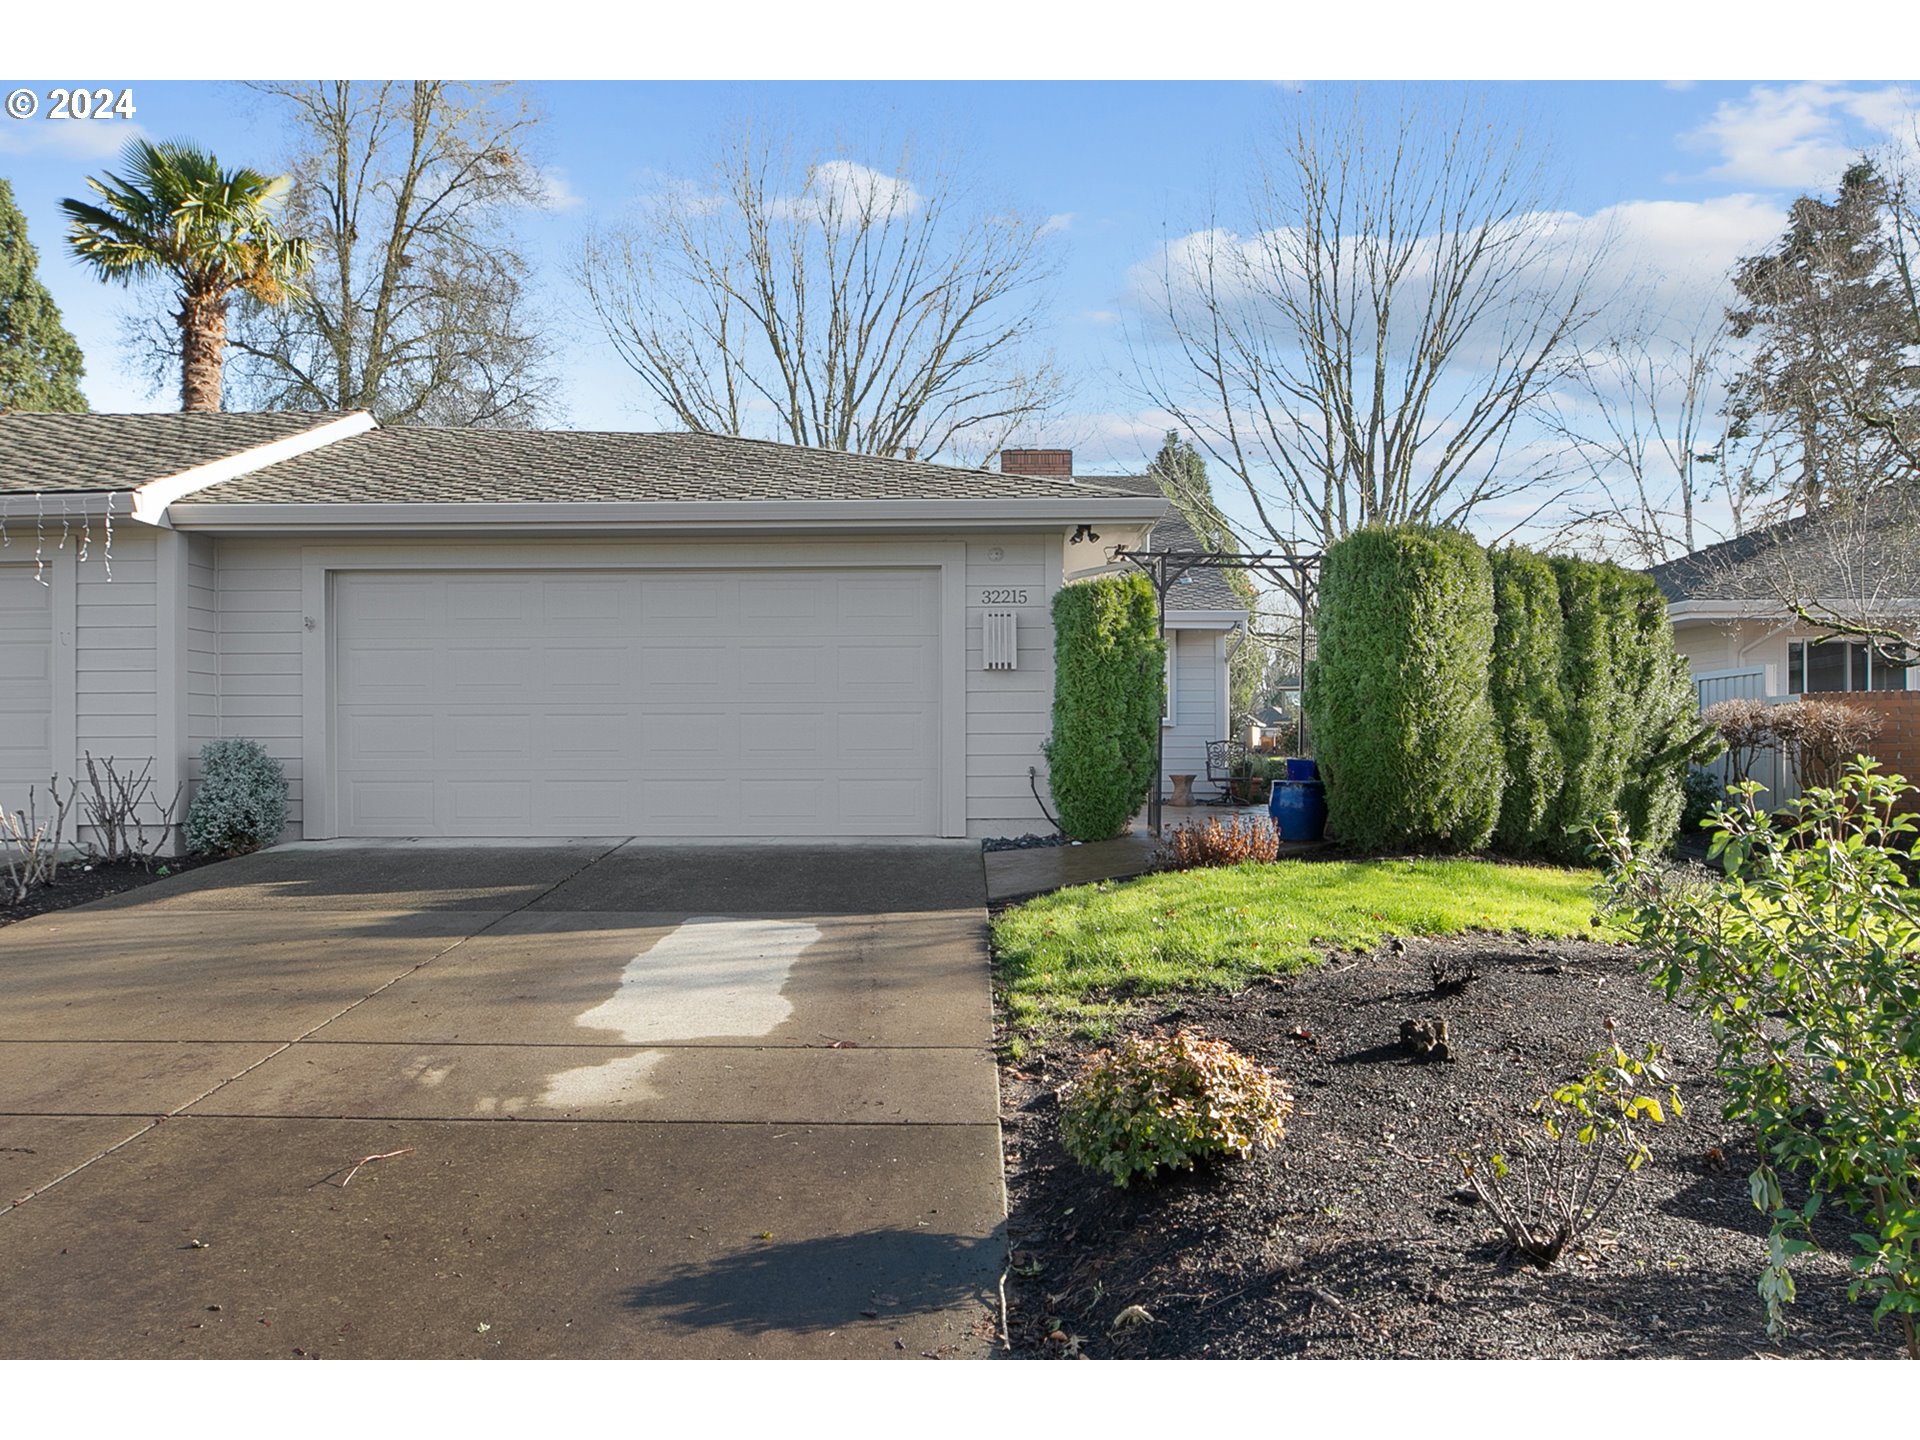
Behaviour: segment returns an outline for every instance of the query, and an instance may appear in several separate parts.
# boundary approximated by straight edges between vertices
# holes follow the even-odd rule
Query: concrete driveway
[[[995,1346],[1004,1221],[980,853],[966,842],[863,847],[663,846],[601,841],[542,845],[294,846],[195,871],[112,900],[0,928],[0,1204],[0,1331],[0,1356],[616,1357],[982,1355]]]

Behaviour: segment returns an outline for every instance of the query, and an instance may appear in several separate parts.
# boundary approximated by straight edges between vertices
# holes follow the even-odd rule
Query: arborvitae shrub
[[[1538,853],[1544,848],[1543,824],[1560,791],[1564,772],[1557,732],[1560,723],[1563,623],[1558,584],[1552,567],[1543,557],[1518,546],[1490,553],[1495,601],[1495,636],[1489,671],[1491,697],[1505,758],[1505,783],[1493,843],[1501,852],[1518,855]]]
[[[1554,858],[1577,863],[1586,857],[1588,826],[1620,805],[1624,774],[1632,758],[1633,717],[1618,693],[1618,681],[1625,668],[1627,573],[1616,566],[1556,556],[1550,562],[1558,583],[1563,622],[1562,701],[1556,724],[1563,771],[1561,790],[1548,811],[1542,831],[1542,852]]]
[[[186,821],[185,840],[194,852],[227,855],[244,854],[276,841],[285,823],[288,787],[283,768],[254,741],[235,739],[210,741],[201,750],[203,776],[195,790]]]
[[[1611,811],[1621,811],[1636,842],[1664,850],[1675,839],[1685,801],[1687,764],[1715,749],[1697,713],[1696,696],[1686,661],[1676,653],[1664,600],[1652,578],[1611,565],[1557,556],[1551,563],[1558,582],[1563,623],[1562,702],[1556,725],[1564,774],[1561,790],[1542,827],[1542,853],[1571,863],[1587,860],[1591,826]]]
[[[1118,834],[1141,807],[1155,778],[1156,733],[1163,714],[1164,654],[1153,587],[1143,574],[1101,577],[1063,587],[1054,597],[1055,679],[1051,736],[1046,746],[1050,786],[1062,832],[1077,840],[1103,840]]]
[[[1327,792],[1329,831],[1347,844],[1366,849],[1476,850],[1487,843],[1499,811],[1504,762],[1490,696],[1488,659],[1494,638],[1493,578],[1485,550],[1459,531],[1412,528],[1358,531],[1327,550],[1321,568],[1318,657],[1309,668],[1305,703]]]
[[[1692,762],[1706,759],[1719,745],[1698,714],[1698,696],[1687,661],[1676,652],[1665,600],[1651,576],[1629,573],[1624,582],[1623,642],[1619,650],[1620,667],[1616,682],[1618,701],[1630,715],[1629,761],[1621,777],[1620,809],[1635,840],[1662,852],[1673,846],[1686,805],[1686,777]]]

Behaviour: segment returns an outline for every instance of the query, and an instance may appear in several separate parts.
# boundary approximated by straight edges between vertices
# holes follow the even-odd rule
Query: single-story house
[[[1235,646],[1244,640],[1249,611],[1218,570],[1192,570],[1172,582],[1166,600],[1168,685],[1163,725],[1163,775],[1206,775],[1206,745],[1233,736],[1228,665]],[[1075,478],[1077,483],[1163,499],[1159,483],[1150,475],[1073,475],[1073,451],[1061,449],[1003,450],[1000,462],[1035,474]],[[1151,550],[1194,550],[1206,548],[1185,520],[1170,505],[1139,548]],[[1103,534],[1097,544],[1102,553],[1112,550],[1113,541]]]
[[[1920,614],[1920,532],[1898,515],[1876,508],[1797,517],[1704,548],[1649,570],[1666,599],[1676,646],[1689,663],[1704,705],[1735,696],[1778,697],[1810,693],[1920,690],[1920,668],[1885,664],[1863,641],[1840,637],[1796,617],[1785,597],[1804,597],[1811,613],[1873,618],[1911,632]]]
[[[76,772],[83,752],[152,765],[161,797],[192,781],[201,744],[221,736],[255,739],[284,764],[292,786],[288,838],[451,836],[994,836],[1044,824],[1029,781],[1051,722],[1051,596],[1069,579],[1106,569],[1111,545],[1138,544],[1169,508],[1159,494],[1070,477],[974,470],[705,435],[381,428],[365,413],[66,415],[0,413],[0,804],[19,805],[25,785]],[[1183,736],[1225,733],[1219,645],[1231,618],[1205,619],[1206,605],[1182,620],[1170,724]],[[1197,686],[1181,668],[1191,652],[1211,666]]]
[[[1688,660],[1701,709],[1733,697],[1787,702],[1805,694],[1826,696],[1877,713],[1880,729],[1868,748],[1889,772],[1920,780],[1920,667],[1890,663],[1863,639],[1839,635],[1800,619],[1786,599],[1793,595],[1809,613],[1887,626],[1910,637],[1920,632],[1920,532],[1910,495],[1892,491],[1862,506],[1791,518],[1650,569],[1667,601],[1677,650]],[[1790,757],[1772,752],[1758,757],[1752,776],[1768,789],[1771,804],[1784,804],[1800,792]]]

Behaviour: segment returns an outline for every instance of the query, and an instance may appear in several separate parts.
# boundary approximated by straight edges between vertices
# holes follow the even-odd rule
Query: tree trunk
[[[182,380],[181,385],[182,410],[218,412],[221,407],[223,358],[227,317],[224,297],[184,296],[176,319],[181,331]]]

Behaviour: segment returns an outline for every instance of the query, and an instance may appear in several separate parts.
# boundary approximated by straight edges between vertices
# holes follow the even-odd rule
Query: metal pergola
[[[1121,546],[1110,553],[1112,561],[1129,563],[1144,572],[1155,590],[1159,633],[1164,648],[1166,640],[1166,602],[1169,589],[1192,571],[1248,570],[1271,580],[1295,600],[1299,615],[1297,658],[1300,696],[1296,720],[1296,753],[1304,748],[1304,697],[1307,639],[1307,612],[1321,557],[1317,552],[1268,551],[1245,554],[1215,549],[1136,550]],[[1164,726],[1156,726],[1155,775],[1149,803],[1149,824],[1156,837],[1162,831],[1162,791],[1164,780]],[[1250,612],[1247,624],[1250,633],[1254,617]]]

